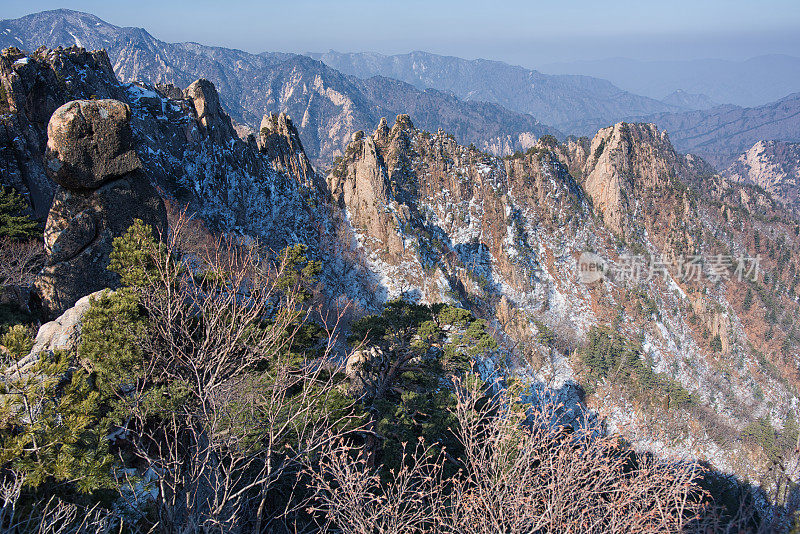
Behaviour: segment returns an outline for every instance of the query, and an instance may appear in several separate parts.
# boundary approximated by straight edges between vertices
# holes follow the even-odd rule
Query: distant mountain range
[[[420,88],[430,87],[452,93],[465,100],[483,100],[497,103],[514,111],[531,114],[569,134],[592,136],[599,129],[623,120],[655,123],[661,129],[668,131],[676,147],[681,151],[697,153],[719,169],[724,169],[740,154],[760,140],[800,141],[800,97],[791,95],[776,102],[751,108],[717,104],[709,95],[676,90],[660,101],[626,92],[605,80],[586,76],[550,75],[494,61],[461,59],[420,52],[390,56],[371,53],[342,53],[330,51],[324,54],[309,54],[341,72],[364,78],[377,75],[401,79]],[[797,84],[783,83],[779,87],[800,87],[800,79]]]
[[[495,61],[464,59],[421,52],[390,56],[371,53],[296,54],[268,52],[260,54],[190,43],[166,43],[155,38],[143,29],[114,26],[91,14],[58,9],[0,22],[0,47],[16,46],[29,51],[40,47],[75,46],[107,50],[115,72],[121,80],[174,84],[184,88],[198,78],[206,78],[216,84],[224,105],[242,132],[255,131],[266,113],[287,112],[293,119],[309,157],[319,165],[328,166],[359,130],[372,130],[381,118],[408,112],[417,127],[430,131],[447,130],[460,141],[499,156],[532,147],[540,136],[551,134],[563,140],[566,135],[593,136],[597,130],[621,121],[652,122],[668,132],[679,151],[697,153],[722,170],[739,155],[761,139],[800,143],[800,95],[784,96],[800,89],[800,69],[791,69],[795,58],[781,57],[759,58],[739,64],[722,62],[728,70],[709,67],[707,73],[698,71],[703,64],[664,64],[662,74],[649,63],[609,62],[623,72],[628,66],[650,96],[639,96],[602,79],[581,75],[552,75]],[[754,101],[777,93],[784,99],[750,108],[715,104],[732,100],[719,87],[739,87],[740,101]],[[698,83],[674,85],[678,71],[689,72]],[[722,73],[745,72],[749,78],[734,86]],[[761,87],[745,99],[742,87]],[[587,63],[587,72],[604,62]],[[787,68],[781,80],[774,72]]]
[[[57,10],[34,14],[17,19],[0,21],[0,47],[16,46],[30,51],[43,46],[51,47],[75,45],[89,49],[106,49],[117,75],[124,81],[138,80],[153,83],[172,83],[184,88],[200,77],[211,80],[218,88],[225,106],[235,120],[255,128],[265,113],[284,111],[294,117],[308,155],[319,162],[328,161],[344,148],[355,131],[374,128],[382,116],[394,116],[412,109],[417,125],[430,130],[446,129],[458,136],[461,142],[474,143],[483,149],[511,151],[531,147],[538,137],[549,133],[563,138],[562,132],[540,123],[530,115],[506,110],[495,104],[462,101],[442,92],[418,89],[408,84],[381,79],[363,80],[346,76],[320,62],[301,55],[278,53],[251,54],[238,50],[206,46],[195,43],[166,43],[155,38],[143,29],[114,26],[93,15],[69,10]]]
[[[664,97],[662,101],[668,104],[690,110],[707,110],[718,106],[719,104],[715,102],[708,96],[703,94],[689,93],[679,89]]]
[[[668,131],[671,139],[678,150],[700,155],[719,170],[724,169],[743,152],[759,141],[764,140],[773,140],[791,142],[800,142],[800,93],[794,93],[776,102],[752,108],[743,108],[729,105],[719,106],[708,110],[661,114],[635,118],[639,120],[655,123],[660,128]]]
[[[715,102],[751,107],[758,106],[778,100],[793,92],[800,91],[800,58],[786,55],[763,55],[743,61],[729,61],[717,59],[708,59],[684,61],[644,61],[622,58],[549,64],[541,67],[542,72],[553,74],[582,74],[603,78],[628,91],[659,99],[679,89],[687,92],[705,94]]]
[[[618,121],[625,117],[687,110],[682,107],[627,92],[607,81],[587,76],[561,75],[554,76],[500,62],[480,59],[470,60],[421,52],[389,56],[373,53],[344,53],[331,51],[321,54],[309,52],[310,56],[341,72],[364,79],[378,75],[401,80],[420,88],[431,88],[452,93],[462,100],[494,102],[514,111],[533,115],[543,122],[569,133],[592,135],[600,128]]]

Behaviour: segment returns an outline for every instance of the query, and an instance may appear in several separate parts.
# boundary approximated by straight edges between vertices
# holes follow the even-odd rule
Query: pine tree
[[[110,468],[115,460],[108,448],[108,442],[96,426],[100,416],[98,408],[99,394],[90,387],[87,372],[80,368],[71,372],[68,355],[43,353],[35,364],[23,373],[11,376],[2,386],[0,409],[0,466],[9,467],[24,474],[27,486],[35,489],[51,481],[66,483],[59,486],[68,494],[78,491],[84,493],[114,486]]]
[[[37,223],[24,213],[28,206],[24,198],[16,192],[13,188],[0,186],[0,238],[8,238],[20,240],[36,238],[39,234]]]
[[[753,296],[752,291],[749,287],[744,298],[742,305],[742,309],[746,312],[751,308],[753,300]]]
[[[366,362],[361,370],[367,390],[362,398],[362,409],[373,417],[374,428],[384,439],[381,452],[383,465],[388,468],[396,468],[402,455],[403,443],[413,443],[422,438],[426,443],[434,445],[432,452],[445,448],[453,456],[459,456],[460,446],[452,431],[457,423],[452,412],[455,405],[455,396],[449,385],[453,376],[463,376],[469,369],[474,357],[491,352],[497,347],[496,341],[488,334],[484,321],[475,319],[469,311],[443,304],[421,305],[399,300],[388,303],[382,314],[363,318],[355,322],[351,328],[350,343],[379,347],[386,361]]]

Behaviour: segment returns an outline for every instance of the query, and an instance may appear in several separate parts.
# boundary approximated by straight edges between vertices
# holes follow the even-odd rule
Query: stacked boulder
[[[48,124],[48,139],[45,163],[47,174],[58,186],[47,220],[44,237],[48,257],[46,265],[35,284],[45,310],[54,317],[62,313],[87,294],[118,285],[118,277],[107,269],[114,238],[122,235],[137,218],[152,226],[156,233],[166,231],[166,211],[163,201],[142,170],[142,163],[136,153],[130,124],[131,110],[126,104],[115,100],[79,100],[66,103],[55,111]]]

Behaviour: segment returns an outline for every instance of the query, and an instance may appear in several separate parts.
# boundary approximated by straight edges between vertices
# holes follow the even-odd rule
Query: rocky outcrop
[[[630,219],[641,192],[668,186],[672,178],[679,177],[688,179],[692,173],[684,157],[675,151],[666,132],[661,132],[652,124],[631,124],[623,122],[599,131],[593,138],[584,172],[584,188],[593,201],[595,210],[601,216],[608,227],[620,236],[630,236],[632,224]]]
[[[140,219],[160,233],[166,230],[166,211],[162,200],[142,171],[142,165],[134,150],[130,124],[130,109],[126,104],[113,100],[83,101],[68,102],[53,114],[48,129],[47,172],[58,186],[47,220],[44,237],[48,257],[46,265],[35,284],[46,310],[52,315],[58,315],[71,306],[82,296],[107,287],[116,287],[117,277],[106,269],[114,238],[122,235],[136,219]]]
[[[488,298],[494,279],[503,279],[506,285],[520,291],[531,291],[539,267],[532,236],[525,220],[550,225],[551,217],[544,213],[556,205],[571,217],[580,218],[589,213],[585,199],[576,181],[549,151],[535,151],[509,159],[496,159],[471,147],[460,146],[453,137],[444,132],[432,134],[416,128],[408,115],[398,115],[391,128],[383,118],[372,136],[357,131],[343,157],[328,176],[332,196],[347,212],[349,220],[387,285],[390,298],[401,294],[435,302],[457,294],[475,291]]]
[[[399,260],[404,250],[404,244],[400,230],[409,220],[408,209],[400,206],[394,199],[389,173],[383,154],[399,154],[398,145],[402,131],[400,124],[409,118],[400,116],[391,131],[387,131],[386,122],[382,120],[373,136],[365,136],[361,130],[353,134],[352,140],[339,164],[329,176],[328,181],[333,200],[346,209],[353,227],[372,242],[381,244],[393,259]]]
[[[754,184],[769,192],[774,198],[789,208],[800,211],[800,144],[775,141],[759,141],[739,157],[724,173],[725,177],[736,182]]]
[[[380,347],[374,346],[354,351],[347,358],[345,364],[345,375],[348,381],[348,387],[350,394],[360,398],[363,395],[374,396],[379,375],[381,371],[385,372],[389,361],[388,355],[384,353]]]
[[[266,156],[275,168],[299,180],[306,186],[319,189],[322,193],[325,189],[324,180],[317,175],[306,155],[298,132],[291,120],[285,113],[275,114],[270,113],[264,116],[261,122],[257,140],[259,151]]]
[[[76,48],[50,50],[42,48],[29,55],[15,48],[7,48],[0,53],[0,184],[11,186],[28,198],[35,216],[42,221],[46,218],[55,190],[55,184],[47,177],[41,158],[47,139],[46,128],[51,115],[60,106],[69,100],[94,97],[109,98],[120,98],[121,94],[108,58],[103,51],[91,52]]]
[[[103,291],[99,291],[80,298],[76,303],[57,318],[44,324],[39,328],[32,348],[28,355],[16,362],[9,370],[11,371],[10,378],[24,374],[38,361],[42,353],[53,353],[60,351],[68,353],[72,356],[76,353],[80,340],[81,329],[84,316],[89,309],[93,299],[99,297]]]
[[[125,104],[114,99],[93,102],[75,101],[61,107],[52,115],[48,127],[47,151],[45,156],[48,174],[58,185],[71,190],[95,190],[104,183],[141,169],[142,165],[135,151],[130,124],[132,110]]]
[[[205,134],[214,142],[219,143],[237,137],[230,118],[223,110],[216,88],[210,81],[201,78],[189,85],[184,92],[185,98],[191,100],[194,106],[198,121],[204,130]]]
[[[0,184],[13,186],[31,201],[34,211],[44,225],[58,189],[55,211],[70,220],[86,208],[74,204],[84,203],[93,191],[104,193],[92,198],[99,201],[118,191],[117,180],[125,180],[133,173],[120,174],[142,162],[140,173],[175,207],[201,218],[212,231],[235,231],[257,236],[267,246],[277,251],[289,244],[317,242],[319,225],[312,223],[327,199],[325,182],[314,174],[292,127],[276,133],[273,142],[284,149],[273,161],[258,150],[255,135],[244,141],[237,136],[212,84],[198,80],[187,93],[171,83],[154,87],[143,83],[120,84],[116,79],[105,52],[89,52],[75,47],[55,50],[42,49],[32,54],[7,49],[0,76],[3,86],[13,82],[16,93],[3,89],[13,107],[10,113],[0,114]],[[89,100],[109,97],[129,105],[130,128],[121,131],[102,133],[103,140],[93,147],[89,146],[95,133],[89,131],[97,126],[90,117],[84,125],[86,132],[65,132],[83,137],[81,149],[89,150],[82,178],[97,182],[87,188],[80,179],[62,188],[48,176],[45,168],[48,120],[60,105],[76,99]],[[77,252],[100,230],[94,218],[79,216],[65,234],[61,225],[55,227],[59,235],[58,252],[51,258],[54,264]],[[67,147],[61,147],[48,161],[63,182],[80,169]],[[129,199],[154,197],[134,186]],[[132,138],[124,151],[118,148],[130,134]],[[305,187],[316,179],[320,187]],[[41,185],[41,194],[36,193],[35,185]],[[292,168],[306,173],[297,176]],[[37,104],[29,109],[28,100]]]
[[[704,328],[708,330],[708,335],[710,339],[719,338],[721,351],[726,355],[730,353],[731,347],[730,333],[731,331],[731,321],[727,314],[715,303],[702,295],[692,295],[690,298],[692,309],[701,321]]]

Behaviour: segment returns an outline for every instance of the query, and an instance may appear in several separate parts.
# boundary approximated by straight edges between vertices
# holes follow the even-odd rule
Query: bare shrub
[[[600,436],[593,427],[572,431],[555,425],[560,407],[547,402],[525,407],[515,403],[505,391],[487,398],[477,380],[455,382],[458,400],[455,411],[460,426],[456,431],[464,449],[458,474],[443,480],[443,462],[437,458],[429,459],[421,446],[403,462],[406,466],[381,483],[380,473],[366,462],[362,452],[342,448],[323,453],[317,474],[312,477],[314,505],[309,508],[324,515],[326,529],[356,534],[372,532],[431,532],[479,534],[549,532],[682,532],[702,512],[701,492],[695,481],[701,472],[695,465],[662,463],[623,450],[615,439]],[[405,498],[412,506],[399,505]]]
[[[388,481],[382,480],[379,471],[373,468],[366,450],[349,446],[343,442],[323,451],[314,467],[307,470],[312,490],[307,511],[316,516],[321,531],[340,531],[350,534],[372,534],[376,532],[387,534],[402,534],[420,532],[437,532],[436,500],[443,498],[442,457],[437,455],[431,459],[433,450],[419,442],[412,451],[405,443],[399,468],[391,473]]]
[[[16,286],[21,287],[28,287],[32,285],[36,275],[42,267],[44,259],[44,250],[41,242],[35,240],[25,241],[13,240],[9,238],[0,238],[0,287]]]
[[[95,506],[88,509],[82,508],[74,504],[64,502],[54,497],[45,502],[36,503],[31,506],[24,506],[20,500],[25,481],[24,475],[13,472],[8,474],[0,485],[0,532],[5,533],[68,534],[103,534],[119,531],[119,518]]]
[[[180,255],[184,219],[179,219],[165,243],[153,243],[144,258],[150,263],[146,280],[135,290],[147,315],[147,331],[142,343],[146,356],[145,366],[136,384],[119,399],[130,414],[125,435],[139,465],[158,474],[155,513],[160,531],[232,530],[259,531],[275,518],[275,508],[284,497],[274,490],[286,476],[290,487],[300,461],[338,437],[349,424],[345,403],[337,387],[337,367],[330,355],[340,329],[336,320],[322,325],[325,333],[317,358],[308,358],[292,352],[293,342],[312,310],[302,305],[302,291],[296,284],[286,286],[288,264],[273,262],[261,256],[258,246],[243,244],[234,239],[221,239],[213,246],[198,247],[191,257]]]

